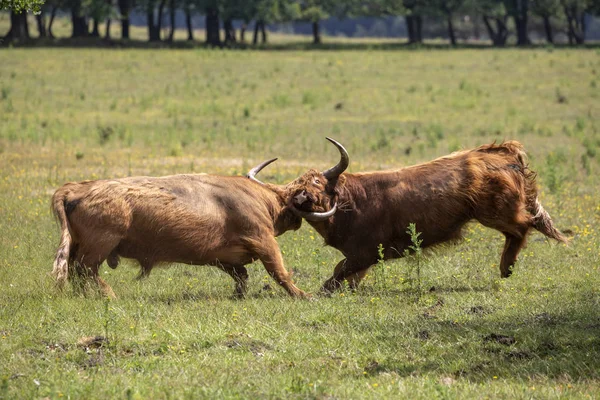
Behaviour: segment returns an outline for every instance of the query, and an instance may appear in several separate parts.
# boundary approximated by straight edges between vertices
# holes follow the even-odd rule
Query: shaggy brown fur
[[[69,270],[74,271],[80,285],[90,282],[95,283],[106,295],[114,297],[114,291],[99,277],[98,270],[105,259],[112,268],[117,267],[120,256],[137,260],[141,266],[140,278],[146,277],[157,263],[172,262],[200,265],[205,264],[216,266],[229,274],[236,281],[236,294],[243,295],[246,291],[248,275],[245,265],[259,258],[271,276],[293,297],[305,297],[305,293],[294,285],[286,269],[275,237],[290,229],[297,230],[303,221],[288,209],[285,187],[258,183],[244,177],[225,177],[203,174],[159,177],[140,177],[67,183],[56,191],[52,199],[52,208],[61,226],[61,239],[52,272],[61,288],[69,277]]]
[[[377,245],[383,244],[385,259],[400,258],[411,243],[406,231],[409,223],[415,223],[423,241],[422,246],[426,247],[459,238],[464,225],[473,218],[486,226],[502,232],[506,239],[500,265],[501,277],[508,277],[530,229],[534,228],[549,237],[565,243],[566,239],[553,225],[550,217],[538,200],[534,173],[528,169],[522,145],[514,140],[499,145],[493,144],[455,153],[426,163],[397,170],[351,174],[342,174],[331,183],[320,173],[312,169],[293,183],[298,188],[292,197],[292,205],[303,211],[325,212],[337,202],[338,209],[334,216],[323,222],[309,222],[321,235],[327,244],[341,251],[346,258],[336,266],[332,277],[325,282],[322,289],[326,291],[336,290],[345,279],[354,288],[378,259]]]

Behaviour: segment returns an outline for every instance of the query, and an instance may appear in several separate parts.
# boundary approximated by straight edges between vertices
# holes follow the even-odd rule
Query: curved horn
[[[349,164],[349,156],[346,150],[340,143],[333,139],[327,137],[326,139],[336,146],[341,154],[341,158],[339,163],[335,166],[323,172],[323,175],[329,180],[335,179],[342,173],[346,170]]]
[[[251,169],[246,176],[248,178],[260,184],[264,183],[255,178],[255,175],[268,165],[272,163],[278,159],[279,158],[274,158],[269,160],[265,161]]]
[[[298,216],[303,218],[309,221],[315,222],[319,222],[324,221],[328,219],[336,213],[337,207],[337,203],[335,203],[333,207],[327,212],[308,212],[300,210],[293,206],[291,208],[294,213]]]

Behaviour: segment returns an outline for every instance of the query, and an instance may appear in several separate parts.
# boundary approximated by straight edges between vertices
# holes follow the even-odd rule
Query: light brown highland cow
[[[61,288],[70,276],[76,275],[75,283],[81,286],[91,283],[98,286],[106,295],[114,297],[114,292],[98,273],[100,265],[106,260],[109,266],[116,268],[120,256],[137,260],[141,266],[140,278],[147,276],[156,264],[177,262],[198,265],[206,264],[216,266],[229,274],[236,281],[236,294],[242,296],[247,290],[248,272],[244,265],[260,259],[268,272],[292,297],[306,297],[305,293],[294,285],[284,265],[280,250],[275,238],[290,229],[295,230],[301,226],[302,219],[291,211],[288,205],[290,187],[259,182],[254,176],[274,159],[265,162],[251,170],[247,177],[227,177],[204,174],[194,174],[159,177],[136,177],[67,183],[56,191],[52,199],[52,207],[61,227],[61,240],[54,263],[53,274]]]

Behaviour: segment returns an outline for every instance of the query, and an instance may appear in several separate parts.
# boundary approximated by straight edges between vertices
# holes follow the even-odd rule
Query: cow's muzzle
[[[303,205],[308,201],[312,204],[314,202],[310,195],[304,189],[303,191],[295,195],[293,199],[293,202],[295,206],[299,207]]]
[[[300,208],[303,207],[309,206],[315,202],[313,196],[309,193],[304,190],[293,197],[291,210],[297,215],[309,221],[316,222],[324,221],[328,219],[336,213],[337,207],[337,202],[328,212],[319,212],[305,211]]]

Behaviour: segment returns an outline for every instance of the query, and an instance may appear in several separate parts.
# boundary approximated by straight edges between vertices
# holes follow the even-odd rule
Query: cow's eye
[[[319,179],[315,179],[314,182],[316,184],[320,184],[320,180]]]

